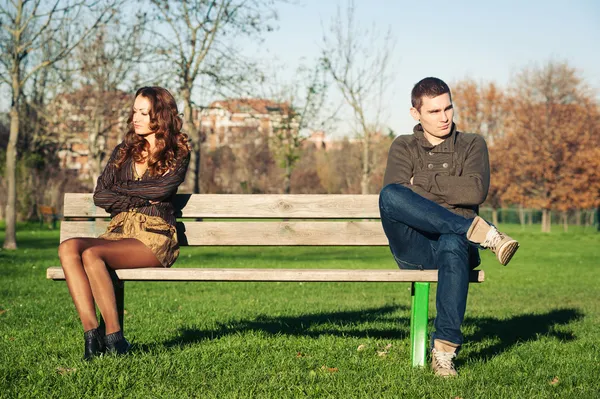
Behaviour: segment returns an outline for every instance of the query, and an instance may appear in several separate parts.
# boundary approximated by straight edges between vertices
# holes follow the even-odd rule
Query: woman
[[[158,87],[143,87],[136,92],[135,100],[128,121],[129,129],[123,142],[116,147],[98,181],[94,194],[94,203],[111,214],[111,221],[105,233],[96,238],[75,238],[67,240],[60,244],[58,252],[69,290],[83,326],[85,343],[84,359],[88,360],[104,352],[126,354],[131,346],[123,335],[119,321],[115,295],[109,270],[151,267],[170,267],[179,255],[176,233],[173,199],[178,187],[184,180],[189,162],[190,150],[186,135],[181,132],[182,122],[173,96],[165,89]],[[105,331],[100,331],[96,314],[95,303],[99,309],[105,322]]]

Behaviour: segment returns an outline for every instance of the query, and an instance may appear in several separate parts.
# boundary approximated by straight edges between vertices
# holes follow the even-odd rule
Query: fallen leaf
[[[332,373],[338,372],[339,371],[338,368],[326,367],[324,364],[321,368],[321,370]]]
[[[304,357],[304,354],[300,353],[302,352],[297,352],[297,353],[296,357],[299,358]]]
[[[390,344],[386,345],[385,350],[389,350],[392,346],[391,342]]]
[[[4,312],[5,314],[7,310],[0,310],[0,315],[4,314]]]
[[[9,337],[10,342],[11,341],[14,341],[16,339],[13,337]]]
[[[127,309],[126,311],[125,309],[123,312],[124,315],[127,315],[128,313]]]
[[[362,344],[357,347],[357,351],[361,351],[365,349],[366,347],[366,345]]]
[[[71,368],[57,367],[57,370],[58,374],[63,375],[65,375],[76,371],[76,368]]]
[[[388,354],[387,353],[386,351],[379,351],[377,352],[378,356],[383,357],[384,357]]]
[[[555,376],[549,383],[550,385],[554,385],[558,384],[559,380],[558,377]]]

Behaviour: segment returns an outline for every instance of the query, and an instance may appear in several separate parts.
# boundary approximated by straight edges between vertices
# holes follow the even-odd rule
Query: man
[[[411,115],[418,123],[411,134],[397,137],[391,145],[379,203],[382,222],[393,256],[401,269],[438,269],[438,281],[436,299],[437,315],[434,324],[435,330],[432,337],[432,369],[440,376],[456,376],[453,360],[463,342],[460,326],[463,322],[467,298],[470,270],[479,265],[478,247],[492,249],[501,264],[506,265],[519,247],[518,242],[503,234],[477,215],[479,205],[484,202],[489,188],[490,172],[487,146],[481,135],[459,132],[453,122],[453,106],[449,87],[440,79],[429,77],[418,82],[413,89]]]

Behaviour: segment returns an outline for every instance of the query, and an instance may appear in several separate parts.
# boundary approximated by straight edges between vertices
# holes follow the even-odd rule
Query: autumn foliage
[[[541,68],[523,70],[506,90],[501,91],[493,84],[478,84],[469,80],[454,84],[453,99],[457,105],[459,129],[480,132],[488,139],[492,172],[492,185],[487,203],[492,209],[511,204],[526,208],[542,209],[542,231],[550,231],[550,211],[566,212],[578,209],[588,209],[600,206],[600,114],[597,102],[578,76],[577,72],[566,64],[551,62]]]

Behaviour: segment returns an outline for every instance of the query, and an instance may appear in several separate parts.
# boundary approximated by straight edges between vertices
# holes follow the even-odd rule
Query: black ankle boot
[[[103,337],[105,333],[98,328],[96,328],[91,330],[84,332],[85,347],[84,354],[84,360],[90,360],[94,357],[105,353],[106,349]]]
[[[109,334],[104,337],[104,342],[106,346],[106,351],[109,353],[115,353],[119,355],[123,355],[127,353],[131,347],[130,343],[126,340],[121,330],[116,332]]]

